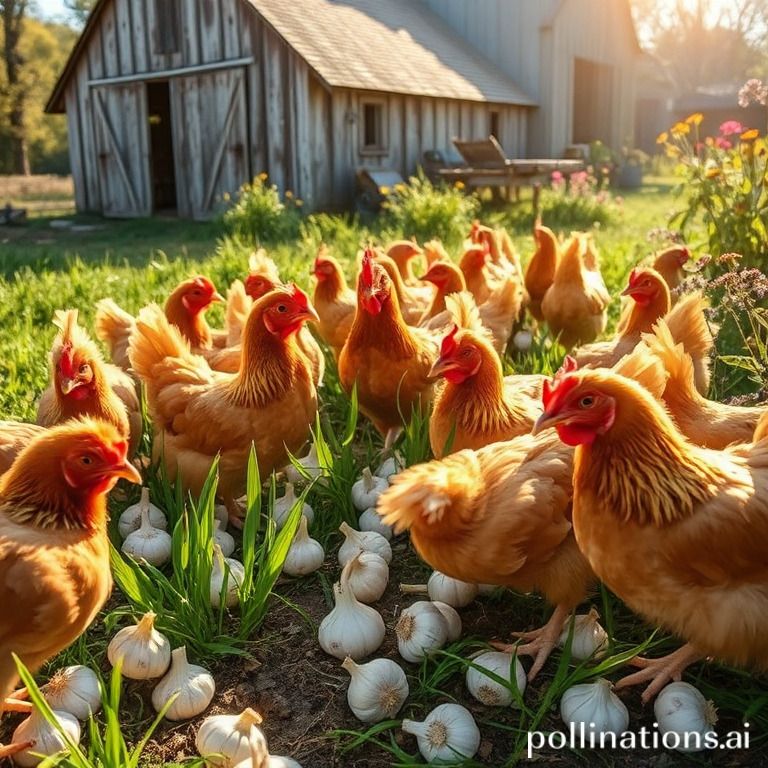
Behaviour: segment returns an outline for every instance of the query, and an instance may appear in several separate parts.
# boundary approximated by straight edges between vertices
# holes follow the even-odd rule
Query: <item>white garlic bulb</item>
[[[303,576],[318,570],[323,564],[325,557],[325,553],[321,544],[309,536],[307,518],[302,516],[299,523],[299,527],[296,533],[286,556],[283,567],[283,572],[290,576]]]
[[[273,516],[277,529],[281,530],[284,526],[298,498],[295,493],[294,483],[288,482],[285,487],[285,491],[284,495],[275,499],[273,510]],[[314,519],[314,513],[312,507],[304,501],[302,508],[302,516],[306,518],[310,525]]]
[[[593,732],[596,736],[602,733],[610,733],[619,734],[626,730],[629,722],[628,709],[613,691],[611,682],[601,678],[592,683],[575,685],[563,693],[560,704],[561,717],[566,725],[578,727],[583,723],[587,732]]]
[[[426,601],[419,601],[402,611],[395,627],[399,653],[408,662],[418,662],[431,653],[443,647],[448,637],[448,624],[441,611],[430,602]]]
[[[225,557],[218,545],[214,544],[214,553],[210,584],[210,595],[211,605],[215,608],[220,608],[222,591],[224,592],[225,604],[227,608],[233,607],[239,603],[239,589],[245,577],[244,566],[237,560]]]
[[[432,601],[432,605],[436,607],[446,620],[447,626],[447,642],[454,642],[460,638],[462,630],[462,622],[458,613],[453,607],[439,601]]]
[[[515,686],[521,697],[525,690],[527,681],[526,674],[520,662],[513,654],[495,651],[486,651],[471,659],[473,666],[468,667],[466,673],[466,685],[472,696],[482,703],[489,706],[508,706],[514,702],[515,698],[509,686]],[[487,670],[498,677],[506,681],[509,685],[503,685],[482,671]]]
[[[717,721],[717,712],[712,701],[708,701],[698,689],[686,682],[672,682],[662,689],[654,703],[654,714],[661,734],[674,733],[678,735],[679,741],[676,750],[687,753],[706,749],[705,734],[714,732],[714,726]]]
[[[573,660],[581,661],[593,658],[599,658],[605,654],[608,646],[608,634],[599,623],[599,614],[593,607],[588,614],[575,615],[571,648],[571,656]],[[570,628],[570,618],[564,624],[558,643],[560,647],[565,647],[567,642]]]
[[[118,530],[122,539],[124,539],[131,533],[137,530],[141,524],[141,518],[142,508],[148,508],[150,524],[155,528],[163,530],[167,530],[168,523],[165,515],[158,507],[150,502],[149,497],[149,489],[145,487],[141,491],[141,498],[139,503],[131,505],[124,510],[118,521]]]
[[[214,540],[221,550],[224,557],[228,557],[232,555],[235,549],[235,541],[233,537],[222,528],[220,521],[214,519]]]
[[[404,466],[404,461],[399,454],[395,454],[395,456],[390,457],[383,461],[375,471],[375,475],[386,480],[391,483],[393,477],[401,471]]]
[[[226,506],[222,504],[216,504],[214,507],[214,520],[219,522],[221,531],[226,531],[229,521],[229,513]]]
[[[15,764],[24,768],[28,768],[39,765],[44,758],[36,755],[51,756],[67,748],[66,741],[59,731],[47,721],[39,711],[35,708],[28,717],[15,730],[11,739],[11,744],[21,744],[32,741],[34,745],[17,753],[12,757]],[[79,743],[81,731],[77,718],[66,712],[53,710],[53,714],[60,727],[74,743]]]
[[[165,713],[167,720],[176,721],[192,719],[207,709],[215,694],[215,682],[211,674],[203,667],[188,663],[185,646],[173,650],[170,670],[154,689],[152,695],[152,703],[158,714],[174,694],[179,694]]]
[[[513,344],[517,350],[524,352],[529,350],[532,345],[533,337],[531,331],[526,329],[522,329],[513,335]]]
[[[169,667],[171,656],[171,646],[168,638],[154,628],[155,614],[148,611],[136,625],[121,629],[109,643],[107,653],[110,663],[115,667],[118,659],[122,659],[121,674],[127,678],[137,680],[151,679],[163,676]]]
[[[358,553],[364,551],[374,552],[379,555],[389,564],[392,559],[392,551],[389,543],[382,535],[372,531],[359,532],[353,529],[346,522],[342,522],[339,528],[345,538],[338,552],[338,562],[343,566]]]
[[[348,562],[349,572],[349,584],[356,598],[363,603],[370,604],[380,599],[387,587],[389,576],[389,566],[378,554],[371,552],[360,552]]]
[[[428,581],[427,588],[428,594],[431,600],[445,603],[455,608],[465,607],[479,594],[477,585],[461,581],[448,576],[438,571],[434,571]]]
[[[45,685],[41,690],[51,709],[66,712],[80,720],[87,720],[90,715],[100,711],[102,704],[99,680],[95,672],[89,668],[81,665],[74,665],[58,670]]]
[[[262,722],[261,716],[249,707],[239,715],[217,715],[206,718],[199,729],[195,742],[198,753],[206,759],[206,765],[218,768],[229,768],[249,758],[260,768],[267,759],[268,753],[266,738],[258,727]],[[254,752],[260,761],[254,761]]]
[[[404,719],[402,723],[402,730],[416,736],[420,753],[427,762],[459,762],[461,757],[470,758],[475,755],[479,747],[481,738],[479,730],[470,712],[464,706],[449,703],[440,705],[431,711],[423,722]]]
[[[385,626],[381,615],[375,610],[359,601],[355,596],[349,582],[352,565],[351,561],[343,569],[339,583],[334,585],[335,607],[321,622],[318,632],[319,644],[325,652],[340,659],[349,656],[356,660],[371,654],[381,646],[385,635]]]
[[[389,542],[393,536],[393,531],[392,527],[384,523],[381,517],[377,512],[375,508],[371,507],[362,512],[358,519],[359,530],[362,532],[371,531],[381,534]]]
[[[146,505],[141,508],[141,523],[138,529],[128,534],[122,545],[122,552],[138,561],[143,560],[156,567],[160,567],[170,560],[172,549],[172,538],[166,531],[155,528],[151,524],[149,516],[149,509]]]
[[[347,692],[347,701],[352,712],[363,723],[375,723],[394,718],[402,707],[409,693],[409,687],[405,673],[397,663],[386,658],[375,659],[365,664],[359,665],[348,656],[341,665],[350,674],[351,680]]]
[[[302,768],[302,766],[296,761],[289,757],[270,755],[266,764],[266,768]]]
[[[363,469],[362,476],[353,485],[351,491],[352,503],[358,511],[363,511],[376,505],[378,498],[389,486],[387,480],[373,475],[369,467]]]
[[[309,452],[303,457],[297,461],[312,480],[323,475],[323,470],[320,466],[316,444],[313,442],[310,447]],[[294,483],[302,483],[306,481],[305,477],[296,468],[291,462],[284,469],[285,474],[289,482]]]

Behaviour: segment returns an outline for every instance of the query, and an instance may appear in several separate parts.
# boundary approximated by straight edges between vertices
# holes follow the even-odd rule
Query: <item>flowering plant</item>
[[[678,172],[684,179],[677,192],[687,194],[687,207],[674,214],[671,220],[685,234],[701,220],[705,226],[711,253],[715,255],[736,251],[743,256],[745,265],[762,263],[768,254],[768,143],[759,130],[742,125],[739,120],[729,120],[721,124],[717,136],[699,137],[699,127],[703,118],[702,113],[695,113],[660,135],[656,142],[663,145],[668,156],[679,161]],[[768,99],[768,89],[750,82],[741,91],[745,94],[739,103],[748,103],[746,93]]]
[[[622,208],[623,198],[613,196],[607,188],[609,168],[603,175],[603,180],[598,179],[592,166],[588,166],[586,170],[576,172],[567,177],[560,171],[553,171],[550,177],[550,189],[542,192],[540,204],[541,216],[551,226],[562,228],[587,228],[596,224],[600,225],[608,223]]]

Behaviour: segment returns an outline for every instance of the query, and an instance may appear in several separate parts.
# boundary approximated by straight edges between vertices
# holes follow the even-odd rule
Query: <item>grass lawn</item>
[[[329,374],[320,395],[322,423],[339,480],[333,492],[314,487],[307,498],[317,513],[312,535],[326,545],[326,563],[319,572],[300,580],[280,579],[260,630],[240,648],[247,656],[224,656],[198,647],[190,659],[211,669],[218,685],[211,713],[236,713],[250,705],[263,714],[271,751],[293,756],[307,768],[408,766],[420,764],[414,739],[403,736],[396,721],[367,730],[350,714],[345,697],[348,675],[317,644],[317,626],[332,604],[332,584],[338,577],[335,527],[349,513],[338,500],[364,465],[377,462],[382,442],[362,419],[354,431],[354,444],[342,445],[342,433],[350,415],[350,404],[340,391],[329,355]],[[36,402],[48,381],[48,354],[55,330],[50,321],[55,309],[77,307],[85,328],[92,326],[95,301],[109,295],[131,313],[151,301],[161,302],[180,279],[196,273],[208,274],[221,290],[246,273],[248,248],[224,240],[221,222],[198,223],[168,219],[114,221],[76,216],[74,228],[51,227],[50,219],[38,216],[24,226],[0,229],[0,414],[6,419],[34,420]],[[538,597],[498,592],[462,610],[463,638],[420,666],[405,664],[412,693],[401,715],[420,720],[436,704],[453,699],[472,709],[484,737],[477,758],[463,766],[508,766],[524,759],[528,730],[561,730],[558,706],[561,693],[574,683],[602,675],[616,679],[619,664],[646,642],[652,656],[675,647],[675,640],[652,632],[604,588],[591,597],[611,638],[610,656],[597,667],[569,665],[569,657],[557,651],[525,694],[524,709],[488,709],[471,700],[464,685],[465,659],[489,639],[507,637],[509,632],[539,626],[549,610]],[[740,730],[743,719],[750,722],[751,749],[692,758],[659,750],[624,752],[542,750],[539,757],[554,766],[590,765],[671,767],[688,765],[759,766],[768,764],[768,688],[760,677],[711,663],[693,666],[685,678],[714,700],[720,711],[719,733]],[[612,221],[595,231],[607,287],[614,295],[624,286],[629,269],[654,249],[647,233],[664,227],[675,205],[670,178],[650,177],[639,191],[627,193]],[[364,226],[327,219],[303,230],[304,237],[269,247],[285,278],[309,286],[309,264],[322,235],[351,270],[359,244],[382,234],[377,221]],[[377,605],[389,630],[379,655],[399,660],[391,627],[404,603],[397,584],[425,582],[430,570],[415,554],[404,536],[392,542],[394,555],[387,592]],[[116,589],[105,617],[48,669],[81,662],[110,674],[104,649],[117,624],[124,627],[137,605]],[[171,766],[193,755],[199,718],[187,724],[162,723],[150,741],[141,766]],[[154,719],[148,684],[126,683],[120,720],[126,739],[135,743]],[[508,227],[525,262],[533,249],[525,209],[487,208],[481,218]],[[653,711],[640,705],[640,690],[621,694],[631,713],[630,730],[653,726]],[[151,479],[154,500],[163,500],[172,520],[182,513],[171,493],[154,474]],[[404,448],[415,460],[423,451],[425,424],[414,423]],[[560,360],[544,354],[528,364],[548,373]],[[220,616],[218,630],[225,635],[233,630],[233,620]],[[222,325],[221,307],[208,314],[212,327]],[[610,331],[618,315],[618,302],[612,302]],[[518,359],[509,364],[525,374]],[[0,743],[7,735],[7,725],[0,729]],[[87,768],[92,763],[63,763]],[[128,502],[115,502],[116,513]],[[387,231],[389,236],[411,233]]]

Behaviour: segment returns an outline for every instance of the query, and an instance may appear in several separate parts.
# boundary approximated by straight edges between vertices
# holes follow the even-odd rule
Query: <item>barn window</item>
[[[361,123],[361,135],[360,140],[362,153],[378,153],[386,150],[385,109],[384,101],[378,100],[367,100],[361,103],[362,118]]]
[[[180,9],[180,0],[155,0],[156,36],[156,53],[161,54],[168,54],[177,53],[180,49],[181,28]]]
[[[501,116],[499,110],[491,110],[489,113],[489,135],[493,136],[500,141],[501,121]]]

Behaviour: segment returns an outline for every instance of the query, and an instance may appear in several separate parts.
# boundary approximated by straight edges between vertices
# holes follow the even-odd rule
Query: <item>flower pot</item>
[[[635,189],[642,186],[643,170],[641,166],[637,165],[624,165],[619,168],[617,179],[617,183],[620,188],[629,189]]]

